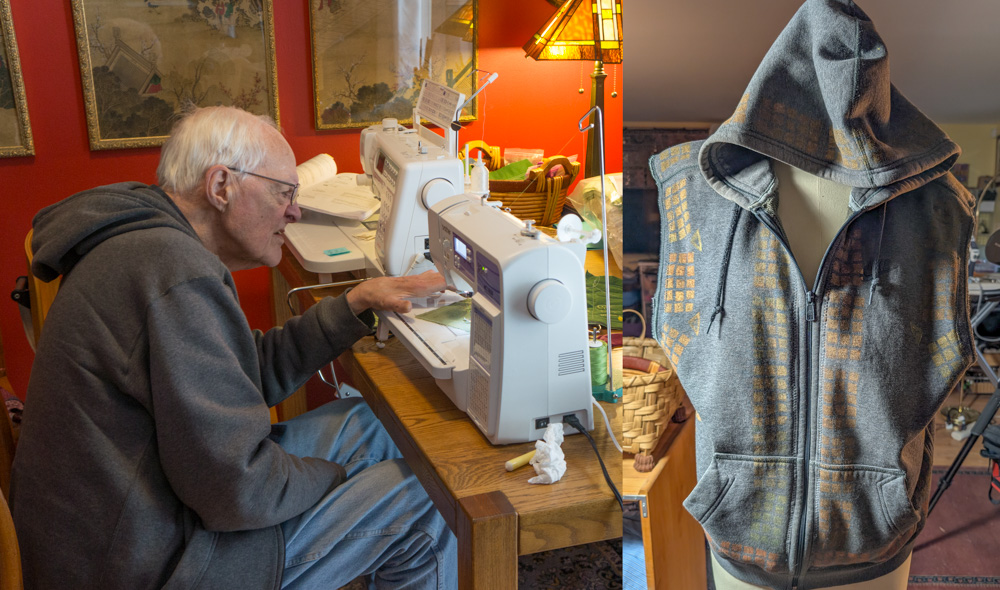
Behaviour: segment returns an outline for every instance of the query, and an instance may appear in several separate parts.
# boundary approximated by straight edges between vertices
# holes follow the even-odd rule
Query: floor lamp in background
[[[604,64],[622,64],[622,0],[567,0],[532,38],[524,46],[527,55],[537,60],[578,60],[594,61],[596,67],[591,75],[591,109],[596,106],[604,112]],[[596,115],[592,115],[590,121],[592,127],[587,135],[587,148],[585,156],[585,177],[592,177],[599,174],[598,162],[600,154],[594,123]]]

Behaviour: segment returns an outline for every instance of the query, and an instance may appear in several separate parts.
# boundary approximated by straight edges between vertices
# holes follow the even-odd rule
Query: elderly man
[[[272,428],[268,409],[289,395],[318,369],[372,329],[373,309],[408,310],[410,296],[425,296],[446,286],[439,274],[368,280],[340,297],[324,299],[306,313],[269,332],[251,331],[238,303],[231,271],[279,263],[285,225],[299,220],[294,153],[271,121],[234,108],[218,107],[191,111],[178,124],[162,150],[157,187],[131,181],[81,192],[41,211],[34,220],[34,273],[45,280],[63,275],[60,291],[47,318],[29,384],[27,409],[13,473],[11,500],[28,588],[205,588],[210,589],[337,588],[364,573],[380,588],[446,588],[456,586],[456,541],[381,426],[362,401],[339,400]]]

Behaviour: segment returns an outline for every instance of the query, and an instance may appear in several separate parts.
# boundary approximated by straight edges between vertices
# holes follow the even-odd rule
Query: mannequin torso
[[[813,289],[818,269],[826,250],[848,217],[850,188],[813,175],[778,161],[771,161],[779,186],[778,215],[788,240],[793,256],[801,271],[809,289]],[[909,557],[899,568],[881,577],[861,583],[837,586],[828,590],[906,590],[910,562]],[[716,590],[756,590],[762,588],[739,580],[720,566],[713,554],[711,562]]]
[[[778,203],[778,215],[787,236],[793,255],[803,274],[808,288],[812,289],[824,253],[848,217],[850,188],[813,175],[778,161],[771,161],[778,181],[779,198]]]

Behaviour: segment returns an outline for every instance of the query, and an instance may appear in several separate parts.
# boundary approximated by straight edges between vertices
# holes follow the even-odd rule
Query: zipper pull
[[[808,322],[812,322],[816,321],[816,314],[815,293],[810,290],[806,292],[807,314],[806,318]]]

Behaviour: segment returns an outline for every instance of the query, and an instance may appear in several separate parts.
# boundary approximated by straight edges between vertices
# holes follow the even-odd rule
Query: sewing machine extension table
[[[518,556],[621,537],[622,514],[589,443],[583,435],[568,436],[562,446],[566,456],[567,473],[554,485],[529,485],[526,480],[535,473],[529,466],[507,473],[504,462],[534,449],[533,442],[493,447],[466,415],[455,407],[422,366],[394,337],[380,350],[373,337],[366,337],[339,358],[347,381],[360,390],[459,540],[459,587],[464,590],[508,590],[517,588]],[[272,271],[276,318],[280,323],[288,313],[283,294],[290,287],[303,286],[313,279],[286,250],[282,263]],[[612,443],[601,415],[595,411],[593,435],[613,482],[621,489],[622,457]],[[619,438],[621,431],[620,404],[602,404]],[[282,409],[282,420],[304,411],[304,394]],[[603,275],[603,260],[588,253],[587,268],[591,273]],[[304,305],[328,293],[313,291],[298,300]]]

